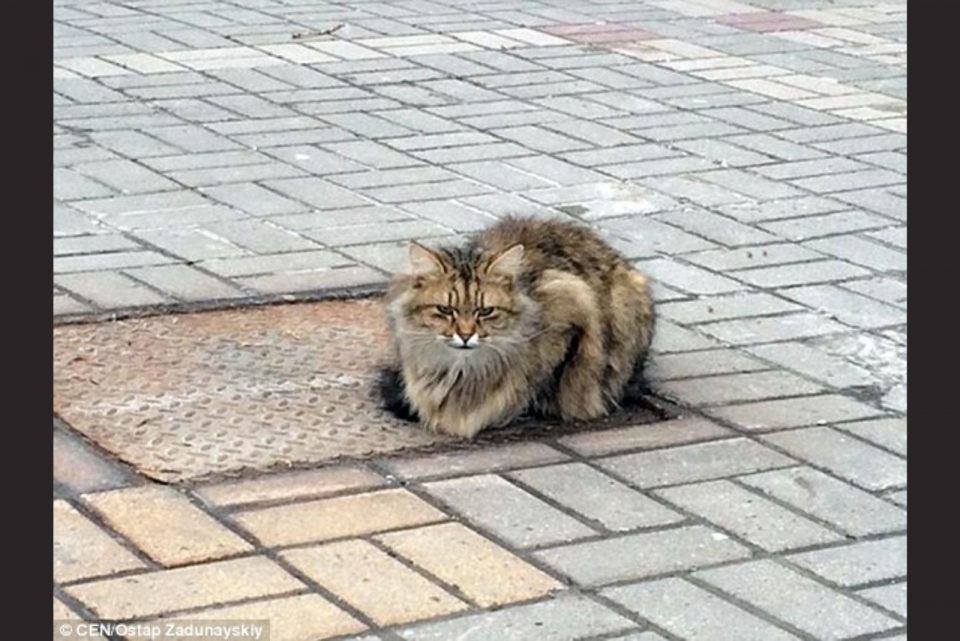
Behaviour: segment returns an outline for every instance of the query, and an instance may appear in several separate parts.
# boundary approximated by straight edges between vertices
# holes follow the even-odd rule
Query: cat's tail
[[[382,403],[382,407],[401,420],[412,421],[417,421],[418,417],[415,411],[409,403],[405,393],[405,387],[401,371],[396,365],[382,365],[378,370],[375,384],[376,390]]]

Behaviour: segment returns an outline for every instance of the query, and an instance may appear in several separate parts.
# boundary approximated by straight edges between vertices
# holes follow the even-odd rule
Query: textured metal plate
[[[431,434],[410,423],[400,421],[381,410],[371,388],[375,369],[387,346],[381,306],[375,299],[288,305],[143,318],[96,324],[59,326],[54,331],[54,411],[73,428],[152,478],[172,482],[244,471],[313,464],[346,457],[361,457],[457,444],[451,439]],[[481,443],[551,430],[549,424],[526,425],[484,434]],[[661,418],[650,411],[633,416],[631,424]]]

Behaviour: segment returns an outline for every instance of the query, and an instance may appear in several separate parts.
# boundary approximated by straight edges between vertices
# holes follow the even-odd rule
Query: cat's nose
[[[463,344],[467,344],[474,335],[474,333],[470,332],[465,332],[458,330],[456,333],[461,340]]]

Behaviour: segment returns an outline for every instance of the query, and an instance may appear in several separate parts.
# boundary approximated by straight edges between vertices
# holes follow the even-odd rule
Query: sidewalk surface
[[[271,641],[358,640],[654,640],[906,639],[906,3],[900,0],[436,0],[329,2],[317,0],[55,0],[54,313],[59,323],[153,308],[192,309],[315,296],[321,289],[370,290],[401,264],[407,240],[450,241],[512,212],[587,221],[655,279],[660,317],[651,374],[656,391],[686,408],[679,420],[430,456],[403,456],[212,483],[159,485],[113,458],[58,419],[54,426],[54,620],[272,620]]]

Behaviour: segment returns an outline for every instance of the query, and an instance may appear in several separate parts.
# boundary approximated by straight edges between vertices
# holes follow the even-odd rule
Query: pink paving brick
[[[768,32],[817,28],[827,26],[816,21],[801,17],[775,12],[749,12],[751,13],[730,14],[714,19],[719,23],[754,32]]]

